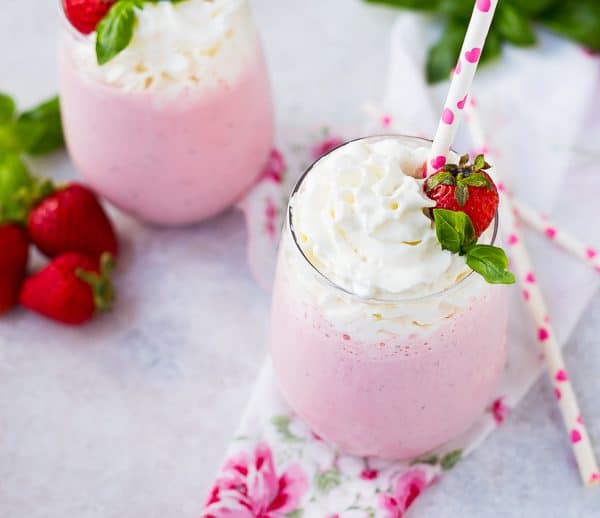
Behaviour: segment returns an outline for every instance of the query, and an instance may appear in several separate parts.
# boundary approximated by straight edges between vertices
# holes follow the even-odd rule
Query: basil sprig
[[[163,1],[167,1],[171,3],[179,3],[186,0],[118,0],[111,8],[103,19],[101,20],[96,29],[97,34],[96,43],[96,55],[98,64],[102,65],[108,62],[121,52],[128,47],[132,39],[137,21],[137,16],[136,9],[142,9],[144,5],[150,3],[155,4]]]
[[[442,248],[456,254],[466,257],[467,265],[473,270],[478,273],[488,282],[494,284],[515,284],[514,274],[508,270],[508,259],[503,249],[491,245],[477,244],[477,240],[471,220],[467,214],[461,211],[453,211],[445,209],[434,209],[433,213],[436,229],[436,234]]]
[[[0,222],[23,222],[32,206],[40,199],[52,191],[52,184],[48,181],[35,178],[22,158],[23,155],[37,156],[46,154],[64,147],[63,127],[61,122],[59,101],[57,97],[49,100],[32,109],[19,114],[15,102],[11,96],[0,92]]]
[[[501,54],[502,43],[507,42],[517,46],[531,46],[537,42],[534,24],[540,24],[561,35],[576,42],[593,51],[600,52],[600,2],[596,0],[502,0],[498,5],[497,10],[481,59],[482,63],[490,61]],[[457,60],[473,7],[473,0],[364,0],[368,2],[436,14],[444,20],[445,28],[438,42],[429,49],[426,66],[427,80],[432,83],[447,79]]]

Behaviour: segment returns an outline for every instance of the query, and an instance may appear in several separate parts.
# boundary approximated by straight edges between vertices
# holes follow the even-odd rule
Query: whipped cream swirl
[[[411,149],[395,137],[353,141],[336,150],[318,162],[306,177],[291,203],[293,224],[297,239],[305,255],[316,268],[337,285],[361,297],[388,299],[418,297],[438,292],[453,285],[470,272],[464,258],[441,249],[431,220],[425,212],[436,204],[425,195],[423,188],[423,168],[428,156],[428,148]]]
[[[233,83],[244,69],[255,59],[258,51],[258,41],[247,0],[187,0],[178,3],[164,2],[148,3],[141,9],[137,9],[137,22],[133,38],[128,47],[110,61],[102,66],[97,64],[95,52],[96,32],[86,36],[78,34],[68,40],[67,51],[79,69],[99,82],[128,91],[166,91],[177,93],[186,89],[203,90]]]

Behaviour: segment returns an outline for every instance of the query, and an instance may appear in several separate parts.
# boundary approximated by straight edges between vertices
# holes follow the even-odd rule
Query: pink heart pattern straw
[[[600,472],[586,427],[583,422],[577,401],[554,330],[551,324],[546,305],[533,268],[532,263],[519,227],[517,216],[520,212],[513,207],[513,201],[503,184],[499,182],[498,187],[501,195],[500,214],[505,233],[511,261],[517,273],[517,279],[521,287],[523,297],[533,317],[537,327],[537,341],[546,362],[548,371],[554,386],[554,393],[567,430],[582,480],[589,487],[600,484]],[[481,123],[477,115],[474,102],[469,102],[467,123],[476,148],[490,148],[485,138]],[[559,233],[555,226],[546,226],[545,234],[555,240]],[[530,210],[523,211],[531,216]]]
[[[464,107],[481,55],[486,38],[499,0],[477,0],[475,4],[459,57],[454,72],[450,87],[432,147],[430,159],[428,163],[428,174],[432,173],[445,165],[447,156],[461,120]]]
[[[580,259],[586,264],[593,268],[596,272],[600,273],[600,251],[593,247],[583,243],[578,239],[562,229],[555,223],[546,218],[530,207],[519,200],[513,197],[512,202],[519,218],[526,224],[537,231],[543,234],[557,245],[572,255]]]

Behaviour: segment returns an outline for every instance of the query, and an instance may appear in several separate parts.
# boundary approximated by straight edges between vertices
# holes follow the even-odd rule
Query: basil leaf
[[[531,16],[540,15],[564,0],[525,0],[527,1],[519,0],[503,0],[500,5],[507,3],[511,4],[525,14]]]
[[[364,0],[368,3],[387,5],[393,7],[416,10],[427,11],[433,11],[437,9],[440,0]]]
[[[26,213],[20,200],[29,190],[32,184],[33,179],[27,167],[17,153],[5,153],[0,158],[0,221],[22,221],[26,215]]]
[[[531,23],[527,17],[522,13],[518,11],[516,7],[506,3],[501,3],[498,7],[498,11],[496,15],[495,25],[500,35],[513,44],[519,46],[527,46],[534,45],[537,41],[536,35],[534,31]]]
[[[13,99],[8,95],[0,92],[0,124],[7,123],[13,119],[16,111],[16,105]]]
[[[473,11],[474,0],[440,0],[440,3],[438,11],[443,14],[447,15],[451,17],[460,19],[467,23]]]
[[[600,3],[596,0],[589,0],[585,1],[577,0],[563,0],[562,2],[558,2],[555,7],[544,14],[540,20],[548,27],[555,32],[574,40],[594,51],[600,51]]]
[[[464,255],[468,249],[472,246],[475,241],[475,232],[471,221],[467,214],[463,212],[444,209],[434,209],[433,213],[436,229],[436,234],[442,248],[456,254]]]
[[[499,57],[501,55],[502,47],[502,38],[498,31],[495,24],[493,24],[488,34],[483,51],[481,57],[480,63],[488,63]]]
[[[96,52],[97,60],[99,65],[105,64],[117,55],[129,45],[133,36],[135,26],[137,19],[135,11],[135,7],[140,7],[144,4],[139,0],[119,0],[109,11],[105,17],[98,25],[97,29]]]
[[[64,147],[64,138],[58,97],[54,97],[36,107],[21,114],[16,122],[15,129],[17,135],[23,151],[32,155],[42,155]]]
[[[483,276],[486,281],[493,284],[515,284],[515,279],[513,273],[508,270],[508,259],[504,251],[500,248],[489,245],[483,245],[477,244],[469,249],[466,255],[466,259],[468,266],[476,272]]]
[[[436,83],[448,79],[451,71],[456,65],[466,31],[466,24],[460,22],[452,19],[447,25],[439,41],[429,49],[426,65],[426,75],[428,83]]]

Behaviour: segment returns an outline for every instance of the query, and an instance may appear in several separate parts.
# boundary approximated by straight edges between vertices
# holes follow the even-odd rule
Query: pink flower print
[[[275,148],[273,148],[270,153],[269,157],[262,171],[261,178],[269,179],[279,184],[282,182],[287,166],[284,158],[280,151]]]
[[[500,397],[493,402],[491,408],[491,412],[495,422],[499,425],[503,423],[509,411],[509,407],[503,403],[503,397]]]
[[[405,473],[397,479],[394,490],[394,494],[380,494],[379,501],[380,508],[386,512],[386,518],[401,518],[414,501],[428,485],[425,473],[419,469],[414,469]]]
[[[574,444],[579,442],[582,440],[582,436],[580,432],[576,429],[572,429],[570,433],[570,438],[572,443]]]
[[[277,229],[277,219],[279,211],[272,199],[268,198],[266,202],[265,213],[265,230],[270,238],[273,239],[276,237]]]
[[[266,444],[259,444],[252,453],[243,452],[227,461],[218,477],[206,503],[203,518],[283,518],[286,514],[298,509],[301,501],[308,488],[308,480],[299,464],[292,464],[279,478],[276,473],[271,450]]]
[[[336,136],[328,136],[323,140],[314,145],[311,151],[312,157],[315,161],[320,158],[342,144],[343,140]]]
[[[556,234],[556,229],[553,227],[548,227],[545,229],[545,233],[548,238],[553,239],[555,238]]]
[[[595,258],[597,255],[597,253],[595,249],[589,248],[586,251],[587,258],[591,260]]]
[[[366,480],[369,481],[374,480],[378,477],[379,473],[378,470],[370,469],[366,468],[361,472],[360,477],[362,480]]]

